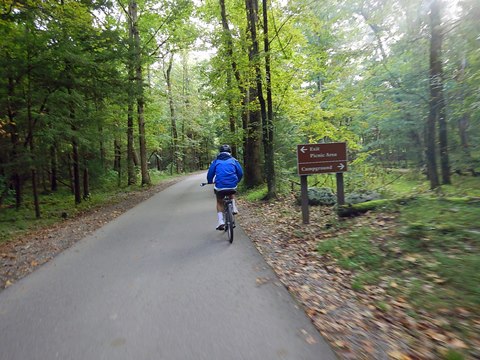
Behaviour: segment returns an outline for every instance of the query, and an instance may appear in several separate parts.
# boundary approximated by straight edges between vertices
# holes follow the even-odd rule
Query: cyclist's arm
[[[207,173],[207,180],[208,184],[212,184],[215,174],[216,161],[213,161],[209,168],[208,172]]]

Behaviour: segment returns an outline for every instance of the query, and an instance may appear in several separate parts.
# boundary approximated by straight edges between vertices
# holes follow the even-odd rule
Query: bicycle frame
[[[233,211],[233,201],[231,196],[237,192],[235,190],[231,190],[226,193],[223,198],[223,214],[225,223],[224,230],[227,234],[229,242],[232,243],[233,241],[234,233],[233,229],[235,228],[235,221]],[[208,183],[201,183],[201,187],[205,186]]]
[[[233,241],[234,234],[235,222],[233,211],[233,203],[231,197],[232,194],[229,195],[225,195],[223,199],[224,211],[223,210],[224,214],[225,225],[224,230],[227,234],[229,242],[232,243]]]

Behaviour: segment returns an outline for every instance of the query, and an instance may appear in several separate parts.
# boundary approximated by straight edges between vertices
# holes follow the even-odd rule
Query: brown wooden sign
[[[347,158],[346,143],[326,143],[324,144],[307,144],[297,145],[297,169],[299,175],[308,175],[324,173],[339,173],[347,171]]]

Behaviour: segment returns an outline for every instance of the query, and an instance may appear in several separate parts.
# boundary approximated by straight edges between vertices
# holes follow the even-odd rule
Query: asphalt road
[[[170,187],[125,213],[0,294],[0,360],[47,360],[60,359],[83,360],[203,360],[336,359],[333,353],[239,227],[233,245],[229,244],[223,233],[215,231],[216,217],[212,188],[200,187],[205,175],[195,175]]]

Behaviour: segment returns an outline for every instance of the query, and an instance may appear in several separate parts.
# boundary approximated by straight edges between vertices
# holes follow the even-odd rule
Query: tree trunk
[[[72,138],[72,143],[73,177],[73,185],[75,200],[76,205],[81,203],[81,192],[80,177],[79,154],[78,142],[75,135]],[[75,134],[76,128],[72,125],[72,130]]]
[[[69,115],[72,133],[73,133],[71,140],[72,144],[72,149],[73,183],[73,190],[76,204],[81,204],[81,189],[80,178],[79,149],[77,135],[77,129],[75,125],[75,111],[73,102],[70,98]],[[69,73],[71,64],[67,63],[67,73]],[[72,98],[72,92],[71,88],[68,88],[68,93]]]
[[[121,177],[122,175],[121,170],[122,172],[121,163],[121,149],[120,142],[117,138],[115,139],[114,140],[114,163],[113,170],[117,172],[117,178],[118,180],[117,183],[119,187],[121,184]]]
[[[227,100],[229,123],[229,127],[231,135],[236,139],[237,127],[237,121],[235,108],[231,93],[230,94],[230,89],[232,89],[232,76],[230,70],[227,73]],[[232,152],[232,156],[236,158],[238,157],[237,145],[234,141],[231,146]]]
[[[186,126],[185,115],[182,118],[182,122],[181,141],[180,146],[182,150],[181,153],[181,172],[187,172],[193,168],[194,154],[194,148],[191,144],[192,135]],[[182,57],[182,66],[183,70],[182,75],[182,92],[184,108],[184,114],[190,114],[189,87],[190,78],[189,80],[188,54],[185,52],[183,52]]]
[[[431,7],[431,30],[430,53],[430,75],[429,84],[430,90],[429,113],[425,129],[426,154],[427,172],[428,178],[430,182],[430,187],[433,189],[438,187],[440,183],[438,178],[436,156],[436,138],[435,134],[436,128],[436,124],[438,117],[437,109],[438,93],[438,87],[435,82],[439,79],[435,75],[438,70],[437,66],[439,53],[438,54],[439,35],[435,28],[437,26],[438,18],[434,13],[438,5],[437,0],[433,0]]]
[[[133,103],[134,99],[132,94],[132,98],[129,101],[128,109],[127,113],[127,174],[128,178],[127,182],[129,186],[137,183],[137,176],[135,168],[138,164],[138,160],[136,154],[134,144],[134,124],[133,111],[134,107]],[[132,103],[129,102],[132,101]]]
[[[234,101],[231,91],[233,89],[232,72],[233,72],[237,80],[237,85],[240,89],[240,75],[238,71],[236,63],[233,57],[233,46],[229,27],[226,14],[225,4],[225,0],[219,0],[221,10],[221,14],[223,31],[223,35],[224,41],[226,45],[227,51],[228,56],[231,61],[231,65],[232,71],[227,71],[227,103],[229,111],[229,124],[230,132],[235,139],[236,137],[236,119],[237,119],[235,110]],[[236,158],[238,157],[237,144],[233,142],[231,146],[232,150],[232,156]],[[240,93],[243,93],[242,89]]]
[[[440,155],[442,182],[444,184],[450,184],[450,169],[448,153],[448,142],[446,118],[445,105],[443,90],[443,72],[441,56],[443,35],[443,29],[441,24],[440,7],[440,0],[432,0],[430,11],[431,31],[430,54],[430,113],[429,117],[438,121],[439,131]],[[431,186],[435,185],[431,181]]]
[[[175,110],[171,82],[171,72],[173,65],[173,54],[171,54],[167,64],[167,68],[165,72],[165,78],[167,85],[167,91],[169,103],[171,122],[172,149],[172,163],[176,170],[176,173],[179,173],[178,148],[178,134],[177,127]]]
[[[129,20],[129,53],[127,66],[129,86],[128,87],[127,124],[127,184],[130,186],[137,183],[137,177],[135,167],[138,163],[134,145],[134,114],[135,92],[136,85],[135,82],[135,48],[133,30],[132,19]],[[129,6],[129,16],[132,11]]]
[[[266,118],[264,118],[263,133],[265,164],[265,172],[267,183],[267,187],[268,191],[267,196],[268,200],[277,196],[276,191],[276,184],[274,160],[274,137],[273,114],[272,86],[271,83],[271,65],[270,56],[269,37],[267,3],[268,0],[262,0],[263,10],[264,45],[265,57],[265,66],[267,105],[266,114]]]
[[[424,155],[422,151],[423,147],[421,136],[416,130],[411,130],[409,133],[409,137],[413,145],[415,157],[417,157],[413,160],[415,160],[418,168],[422,168],[425,164],[425,162]]]
[[[245,112],[244,123],[244,162],[245,184],[247,188],[252,188],[261,185],[263,181],[262,170],[260,166],[261,162],[261,117],[259,110],[251,110],[247,108]],[[251,88],[247,93],[247,104],[251,103],[250,96],[255,99],[256,95],[256,88]]]
[[[148,171],[147,160],[146,146],[145,129],[144,108],[145,107],[144,98],[143,81],[140,37],[138,27],[137,3],[132,0],[129,4],[130,25],[133,36],[133,40],[135,72],[136,88],[137,109],[139,136],[140,158],[140,163],[142,180],[141,181],[142,186],[151,184],[151,182]]]
[[[230,63],[231,69],[237,83],[237,87],[241,98],[242,108],[242,112],[241,116],[242,120],[243,136],[243,147],[244,151],[243,154],[245,169],[245,177],[247,182],[249,178],[256,177],[251,175],[250,176],[250,171],[247,167],[246,164],[254,161],[248,150],[250,142],[248,138],[249,111],[247,107],[249,97],[247,88],[244,86],[240,72],[234,56],[232,35],[229,28],[226,12],[224,0],[219,0],[221,10],[221,14],[223,31],[223,38],[225,43],[227,55],[231,62]],[[231,131],[236,130],[236,115],[232,109],[230,116],[230,127]],[[236,144],[232,144],[232,153],[236,157],[238,156],[238,152],[236,148]]]
[[[458,127],[460,142],[462,149],[464,159],[463,163],[467,165],[467,169],[475,176],[477,175],[474,168],[471,154],[468,134],[468,130],[470,125],[470,116],[471,116],[469,108],[465,105],[465,101],[464,86],[463,82],[465,78],[465,73],[467,62],[466,57],[464,56],[461,63],[459,72],[458,79],[460,90],[459,100],[462,105],[464,110],[460,117],[458,121]]]
[[[104,131],[104,127],[103,120],[100,118],[97,122],[97,127],[99,135],[99,155],[102,171],[106,171],[106,151],[104,139],[105,138]],[[98,99],[97,95],[95,95],[94,102],[95,110],[97,115],[100,111],[101,107],[99,104],[101,100]]]
[[[105,162],[106,156],[106,151],[105,147],[104,138],[105,137],[103,129],[103,125],[99,125],[98,131],[99,131],[100,138],[99,143],[99,153],[101,166],[103,171],[107,170],[106,169],[106,160]]]
[[[8,77],[8,99],[7,103],[8,123],[8,128],[10,133],[10,137],[12,146],[11,151],[11,158],[14,164],[14,168],[13,172],[11,176],[11,180],[13,184],[15,192],[15,202],[16,210],[20,208],[22,201],[22,195],[21,178],[18,169],[20,165],[19,163],[18,146],[19,141],[17,125],[15,121],[15,111],[13,102],[14,92],[14,81],[13,77]]]
[[[144,112],[144,101],[143,96],[137,100],[138,106],[138,116],[139,134],[140,156],[140,160],[142,180],[141,185],[150,185],[151,181],[148,170],[148,166],[146,156],[147,151],[146,148],[145,127]]]
[[[90,195],[89,186],[89,174],[87,165],[85,163],[83,171],[83,198],[84,200],[88,199]]]
[[[68,101],[70,126],[72,131],[71,144],[72,142],[72,162],[73,172],[72,177],[73,184],[72,188],[75,200],[75,204],[81,204],[81,192],[80,175],[79,152],[77,133],[77,128],[75,124],[75,105],[73,99],[73,87],[74,89],[73,80],[73,68],[70,60],[66,57],[64,58],[66,81],[66,87],[69,97]],[[63,40],[67,42],[69,39],[65,27],[63,30]],[[60,0],[60,4],[64,7],[64,0]]]
[[[58,174],[57,176],[58,163],[56,145],[55,141],[54,143],[50,148],[50,173],[51,171],[50,180],[50,188],[52,192],[56,192],[58,189]]]
[[[37,185],[37,176],[35,163],[34,144],[33,136],[34,128],[34,122],[32,114],[31,89],[31,76],[30,72],[31,68],[30,63],[30,53],[27,54],[28,60],[27,83],[27,106],[28,128],[28,133],[27,138],[29,150],[30,151],[31,167],[32,194],[34,202],[35,215],[37,219],[41,218]]]
[[[245,0],[248,27],[251,43],[249,49],[249,64],[254,69],[256,78],[254,82],[255,86],[250,86],[247,106],[249,114],[246,134],[247,138],[247,149],[245,149],[245,181],[247,188],[255,187],[263,183],[262,169],[259,165],[261,162],[261,150],[260,141],[261,137],[262,115],[265,116],[265,104],[261,88],[261,76],[259,73],[259,58],[258,41],[256,29],[258,21],[258,4],[256,0]],[[260,101],[260,110],[257,109],[256,100]]]

